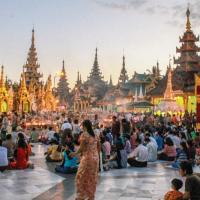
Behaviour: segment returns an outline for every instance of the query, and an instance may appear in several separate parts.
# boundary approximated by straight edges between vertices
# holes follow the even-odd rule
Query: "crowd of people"
[[[159,116],[151,114],[132,114],[116,113],[112,115],[112,121],[106,124],[96,116],[91,120],[75,117],[70,117],[65,114],[54,114],[54,124],[47,126],[44,125],[42,129],[26,126],[26,115],[18,116],[15,112],[9,116],[3,114],[0,120],[1,129],[0,150],[0,172],[9,169],[17,169],[34,168],[34,164],[29,160],[29,156],[34,154],[32,151],[32,145],[39,142],[49,146],[45,154],[47,162],[59,162],[55,169],[56,173],[65,173],[67,174],[76,173],[77,200],[82,199],[94,199],[99,170],[107,171],[114,169],[120,169],[128,167],[147,167],[150,162],[166,161],[166,166],[171,166],[172,170],[180,170],[180,176],[186,176],[185,187],[185,193],[179,191],[183,185],[182,179],[172,179],[172,190],[163,195],[165,200],[185,199],[200,200],[200,179],[197,175],[193,173],[193,167],[200,165],[200,135],[196,128],[196,118],[194,114],[190,114],[186,112],[184,115],[179,114]]]

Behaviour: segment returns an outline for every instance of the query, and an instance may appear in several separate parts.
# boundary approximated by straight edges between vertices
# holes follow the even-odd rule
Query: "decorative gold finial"
[[[186,12],[187,19],[186,26],[186,30],[189,31],[191,30],[190,15],[189,4]]]
[[[35,34],[34,27],[32,30],[32,45],[34,45],[35,37],[34,32]]]
[[[4,66],[2,64],[1,69],[1,88],[4,84]]]

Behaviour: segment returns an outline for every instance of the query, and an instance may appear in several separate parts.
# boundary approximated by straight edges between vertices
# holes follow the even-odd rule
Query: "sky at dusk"
[[[179,46],[179,36],[183,34],[186,20],[185,13],[189,1],[190,5],[192,29],[198,35],[200,32],[200,0],[135,0],[0,0],[1,9],[0,16],[0,64],[4,64],[6,73],[10,79],[18,81],[21,73],[23,64],[26,62],[27,55],[31,40],[31,31],[34,25],[35,31],[35,39],[40,67],[40,72],[44,74],[45,80],[49,73],[53,75],[62,68],[62,60],[65,59],[67,75],[71,87],[75,84],[78,69],[82,75],[82,79],[86,80],[93,64],[96,45],[98,48],[98,52],[99,64],[106,81],[112,73],[114,83],[116,83],[121,69],[123,52],[126,58],[126,67],[130,78],[134,73],[134,71],[143,72],[152,67],[158,60],[161,66],[162,73],[165,73],[166,67],[169,61],[169,55],[175,55],[176,46]]]

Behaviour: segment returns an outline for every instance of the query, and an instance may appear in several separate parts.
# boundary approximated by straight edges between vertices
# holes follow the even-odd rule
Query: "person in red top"
[[[9,167],[16,169],[24,169],[29,168],[27,167],[33,168],[33,165],[29,162],[29,158],[30,152],[31,151],[28,144],[26,142],[23,134],[21,133],[18,134],[19,141],[18,139],[18,144],[17,149],[15,155],[15,161],[10,164],[11,166]]]
[[[183,186],[183,182],[179,179],[173,179],[171,183],[172,185],[172,190],[166,193],[164,197],[164,200],[182,200],[183,196],[183,193],[179,191],[182,187]]]

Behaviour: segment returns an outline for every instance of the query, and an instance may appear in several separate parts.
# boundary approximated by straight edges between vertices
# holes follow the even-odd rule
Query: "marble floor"
[[[54,170],[56,163],[46,163],[44,159],[44,153],[47,148],[43,145],[35,145],[33,149],[36,155],[30,159],[35,163],[35,169],[30,169],[19,171],[7,171],[0,175],[0,200],[8,200],[12,199],[17,200],[32,200],[30,199],[39,200],[62,200],[66,199],[73,200],[75,199],[74,195],[75,191],[74,183],[75,175],[66,175],[56,174]],[[100,174],[98,188],[97,186],[96,199],[99,200],[158,200],[163,199],[164,193],[170,189],[170,181],[175,177],[179,177],[179,172],[167,167],[167,163],[156,162],[148,164],[148,167],[144,169],[134,168],[130,168],[118,170],[111,170]]]

